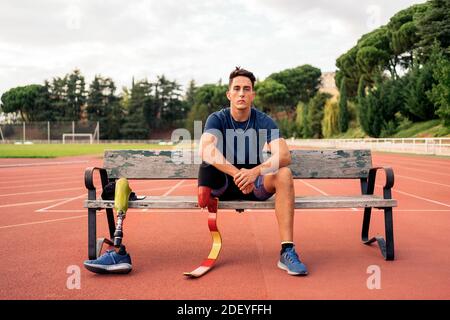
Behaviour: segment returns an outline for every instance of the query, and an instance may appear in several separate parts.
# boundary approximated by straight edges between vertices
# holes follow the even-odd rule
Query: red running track
[[[399,207],[394,209],[394,221],[396,261],[383,261],[377,245],[365,246],[360,241],[362,214],[360,209],[310,210],[297,210],[295,225],[295,240],[302,259],[307,265],[310,273],[307,277],[293,277],[276,267],[280,248],[276,219],[273,211],[247,211],[242,215],[229,210],[219,211],[218,224],[223,237],[223,247],[217,266],[209,273],[200,279],[186,279],[182,272],[194,269],[209,252],[211,241],[207,225],[207,215],[198,211],[130,210],[125,221],[125,243],[132,257],[134,271],[127,275],[95,275],[84,269],[82,263],[87,256],[87,212],[81,206],[86,194],[83,177],[85,167],[102,165],[101,158],[84,157],[49,159],[0,159],[0,241],[3,245],[0,263],[0,299],[450,299],[450,159],[444,158],[383,153],[374,153],[374,165],[391,165],[395,173],[394,198],[398,199]],[[296,180],[296,195],[341,194],[354,194],[359,192],[359,182],[338,180]],[[186,180],[176,187],[177,181],[131,181],[131,187],[139,194],[164,195],[195,195],[195,181]],[[384,234],[381,211],[374,210],[370,235]],[[369,289],[367,283],[372,266],[380,267],[380,289]],[[106,218],[101,212],[98,218],[98,235],[107,235]],[[80,288],[70,289],[76,270],[80,270]],[[375,192],[380,192],[385,178],[381,175]]]

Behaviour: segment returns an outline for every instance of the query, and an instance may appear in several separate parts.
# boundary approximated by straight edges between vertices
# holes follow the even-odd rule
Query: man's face
[[[239,110],[245,110],[246,108],[250,108],[255,97],[255,92],[253,89],[251,81],[249,78],[242,76],[238,76],[233,79],[228,91],[227,92],[227,97],[230,101],[231,106],[236,108]]]

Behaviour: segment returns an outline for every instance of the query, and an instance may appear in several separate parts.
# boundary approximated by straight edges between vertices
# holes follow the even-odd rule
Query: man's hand
[[[253,185],[255,184],[251,184],[248,186],[243,190],[242,191],[243,194],[248,194],[252,192],[255,186]]]
[[[254,184],[255,181],[260,174],[260,170],[256,167],[255,168],[249,169],[245,169],[243,168],[239,170],[239,172],[234,175],[234,181],[241,191],[247,190],[248,186],[253,186],[252,189],[253,191]]]

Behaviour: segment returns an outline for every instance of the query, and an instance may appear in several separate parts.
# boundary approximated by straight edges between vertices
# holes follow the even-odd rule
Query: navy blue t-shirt
[[[252,106],[250,116],[247,121],[239,122],[232,119],[229,107],[213,113],[206,120],[204,131],[215,135],[218,139],[216,146],[228,161],[239,169],[242,168],[252,168],[262,163],[264,159],[262,153],[263,148],[266,142],[268,143],[281,137],[277,126],[273,119],[266,114],[253,107]]]

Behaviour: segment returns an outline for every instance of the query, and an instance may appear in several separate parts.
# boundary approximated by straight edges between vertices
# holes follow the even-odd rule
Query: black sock
[[[294,244],[293,242],[285,242],[280,245],[282,246],[280,254],[283,254],[287,248],[291,248],[295,245]]]

